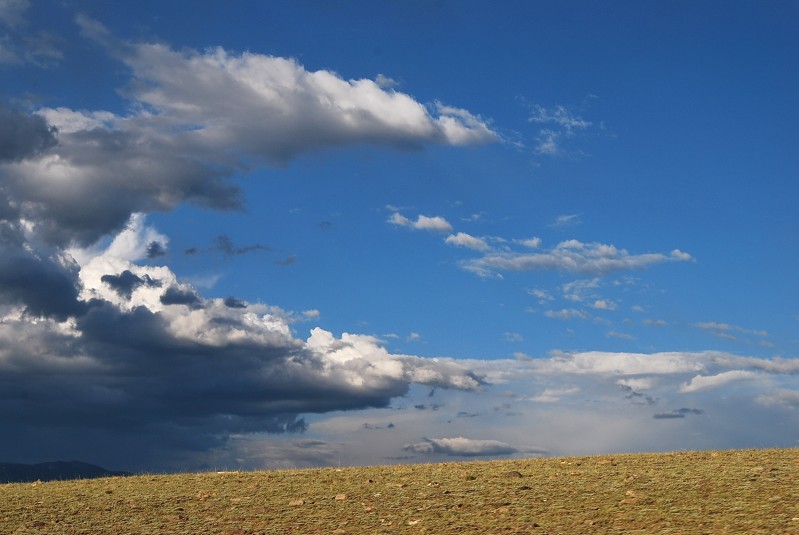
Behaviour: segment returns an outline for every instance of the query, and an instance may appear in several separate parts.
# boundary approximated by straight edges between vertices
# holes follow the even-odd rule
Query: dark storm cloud
[[[246,308],[247,304],[243,301],[233,296],[229,296],[224,299],[224,303],[226,307],[233,308]]]
[[[56,129],[48,125],[45,119],[39,116],[26,114],[6,107],[0,102],[0,162],[14,162],[35,156],[50,148],[57,144]]]
[[[34,316],[50,317],[62,320],[74,315],[83,313],[86,305],[78,301],[79,285],[76,272],[78,266],[68,266],[56,259],[37,257],[23,250],[18,250],[0,245],[0,302],[23,305],[28,313]]]
[[[171,286],[160,296],[160,302],[165,305],[186,305],[192,307],[201,307],[202,303],[200,298],[194,291],[178,288],[180,287]]]
[[[167,250],[164,244],[157,241],[153,241],[148,244],[147,249],[147,259],[154,259],[163,256],[167,255]]]
[[[152,287],[160,287],[161,283],[153,279],[147,275],[140,277],[134,274],[130,270],[126,270],[117,275],[110,275],[106,274],[101,277],[101,281],[109,286],[116,291],[119,296],[130,299],[133,291],[139,287],[146,285]]]
[[[0,427],[16,440],[0,442],[0,457],[29,461],[43,458],[80,457],[127,469],[157,468],[161,462],[174,467],[199,467],[209,449],[223,446],[232,434],[303,432],[307,426],[302,414],[388,406],[393,398],[404,395],[417,374],[425,384],[474,389],[474,379],[467,371],[452,363],[382,353],[365,338],[339,340],[315,329],[316,342],[308,344],[292,337],[286,324],[274,316],[254,314],[250,306],[229,308],[222,300],[207,300],[178,287],[168,287],[161,301],[190,305],[188,309],[170,306],[160,313],[139,305],[127,311],[98,298],[84,304],[73,297],[60,299],[78,311],[69,330],[51,321],[30,322],[25,318],[6,317],[0,324]],[[102,282],[124,293],[149,282],[142,273],[122,272]],[[380,358],[395,361],[401,369],[389,365],[387,374],[374,365]],[[349,359],[330,355],[345,351]]]

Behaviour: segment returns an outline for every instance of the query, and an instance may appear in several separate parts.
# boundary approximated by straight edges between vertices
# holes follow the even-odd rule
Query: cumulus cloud
[[[382,87],[372,79],[347,80],[328,70],[309,71],[293,59],[250,53],[235,54],[219,48],[202,52],[191,50],[176,51],[163,44],[129,43],[115,38],[98,23],[83,17],[78,19],[86,35],[98,41],[130,69],[132,77],[124,94],[131,100],[130,115],[118,115],[107,111],[42,108],[33,116],[0,108],[0,173],[4,178],[4,195],[17,204],[37,235],[56,245],[90,244],[110,232],[120,231],[132,213],[170,210],[185,200],[224,210],[242,207],[241,192],[230,179],[256,165],[285,162],[303,153],[358,144],[413,148],[435,143],[458,145],[488,142],[498,139],[484,121],[465,110],[440,104],[427,107],[406,94]],[[84,210],[86,198],[93,199],[93,210]],[[436,226],[439,222],[420,220],[418,224]]]
[[[464,261],[461,267],[482,277],[491,276],[504,271],[554,270],[585,275],[603,276],[617,271],[643,269],[661,263],[687,260],[683,253],[679,255],[658,253],[630,254],[626,249],[619,249],[614,246],[595,242],[585,243],[575,240],[568,240],[547,251],[539,253],[492,252],[479,258]]]
[[[452,226],[447,220],[440,216],[431,216],[419,215],[415,222],[409,219],[398,212],[394,212],[387,222],[395,225],[402,226],[418,230],[425,230],[439,232],[452,232]]]
[[[0,407],[4,427],[30,449],[25,453],[10,443],[0,449],[7,456],[89,455],[99,461],[112,454],[107,444],[124,445],[137,453],[126,461],[130,467],[162,458],[167,463],[190,451],[201,452],[221,446],[231,434],[266,432],[278,433],[302,431],[306,426],[302,414],[387,406],[393,398],[404,395],[414,382],[428,387],[480,390],[483,379],[454,360],[390,354],[374,337],[344,333],[340,337],[316,327],[305,340],[294,335],[290,325],[298,317],[313,319],[319,316],[314,310],[298,315],[262,304],[252,304],[234,297],[207,299],[165,267],[135,263],[146,257],[154,232],[138,214],[106,248],[75,248],[55,259],[4,255],[0,263],[0,383],[5,385]],[[45,435],[55,420],[62,431],[58,441],[34,440]]]
[[[463,247],[478,251],[486,251],[490,249],[490,247],[486,241],[480,238],[475,237],[463,232],[459,232],[449,236],[445,239],[445,243]]]
[[[600,310],[612,311],[617,309],[617,306],[615,302],[604,299],[598,299],[591,304],[591,307],[595,309]]]
[[[169,239],[145,223],[147,213],[171,210],[186,201],[221,210],[241,209],[244,201],[234,179],[260,165],[280,165],[304,153],[362,144],[414,150],[429,144],[465,145],[498,140],[486,121],[466,110],[436,102],[426,105],[393,88],[386,78],[349,80],[329,70],[309,71],[294,59],[216,49],[178,51],[164,44],[126,42],[114,36],[100,22],[78,16],[83,36],[96,41],[130,73],[122,93],[130,102],[125,113],[49,106],[30,112],[0,106],[0,381],[3,388],[0,411],[4,431],[18,439],[0,449],[6,457],[92,456],[99,461],[116,451],[137,452],[129,466],[171,453],[209,451],[237,433],[302,431],[306,426],[302,414],[385,406],[415,383],[436,388],[481,389],[482,379],[455,361],[391,354],[373,337],[344,333],[339,337],[315,327],[306,338],[297,336],[290,325],[319,318],[316,310],[296,313],[234,297],[209,299],[156,260],[166,255]],[[265,244],[240,245],[221,233],[212,247],[228,256],[269,250]],[[28,2],[8,0],[0,3],[0,22],[10,27],[21,22]],[[453,230],[444,218],[420,216],[410,227],[445,232]],[[19,42],[0,37],[0,56],[21,60]],[[44,60],[45,35],[26,43]],[[53,422],[59,422],[59,440],[54,442],[48,434]]]
[[[495,440],[484,440],[472,439],[461,437],[455,437],[451,438],[424,438],[423,442],[408,444],[404,447],[405,450],[418,454],[442,454],[452,456],[483,456],[504,455],[515,453],[517,449],[503,442]]]
[[[542,243],[542,239],[538,237],[527,238],[529,239],[518,240],[518,242],[525,247],[532,249],[536,249],[540,247]]]

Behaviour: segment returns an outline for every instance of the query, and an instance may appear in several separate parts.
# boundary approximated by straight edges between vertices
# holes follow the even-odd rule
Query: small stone
[[[334,499],[338,501],[342,501],[347,499],[347,495],[345,494],[337,494]]]
[[[523,474],[522,474],[518,471],[512,470],[514,471],[509,471],[505,473],[504,474],[505,477],[512,478],[520,478],[524,477]]]
[[[289,506],[300,506],[305,504],[303,503],[305,503],[303,499],[294,499],[289,502]]]

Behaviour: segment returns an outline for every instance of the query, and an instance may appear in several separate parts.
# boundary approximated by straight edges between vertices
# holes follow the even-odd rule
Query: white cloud
[[[537,237],[527,238],[529,239],[518,240],[518,242],[525,247],[532,249],[536,249],[540,247],[542,243],[541,238]]]
[[[564,320],[577,319],[587,319],[591,316],[585,312],[577,309],[567,309],[566,308],[559,310],[548,310],[544,312],[544,315],[549,318]]]
[[[571,110],[564,106],[558,105],[552,108],[547,108],[534,104],[531,108],[531,114],[527,121],[543,125],[536,136],[537,144],[535,148],[536,153],[551,156],[558,156],[569,153],[562,144],[564,140],[571,139],[583,134],[593,127],[593,123],[584,119]]]
[[[714,356],[713,362],[718,365],[726,367],[745,367],[763,371],[775,374],[789,374],[794,375],[799,374],[799,358],[788,359],[779,357],[764,359],[753,357],[746,357],[722,353]]]
[[[489,276],[501,271],[555,270],[588,275],[604,276],[616,271],[640,269],[671,261],[683,261],[683,259],[659,253],[633,255],[624,249],[619,249],[614,246],[595,242],[591,243],[583,243],[576,240],[569,240],[560,243],[554,248],[541,253],[496,252],[487,254],[482,257],[462,262],[463,268],[481,276]]]
[[[563,396],[573,394],[578,392],[581,390],[576,387],[566,387],[562,388],[550,388],[546,389],[540,394],[531,398],[529,400],[538,403],[554,403],[560,401]]]
[[[740,334],[753,335],[761,337],[767,337],[769,333],[765,330],[750,329],[725,323],[712,321],[708,322],[702,322],[695,324],[695,327],[704,330],[711,331],[714,335],[722,337],[728,337],[732,339],[736,338],[729,333],[735,332]]]
[[[639,375],[652,375],[675,374],[700,371],[704,370],[706,365],[702,354],[667,352],[649,354],[633,353],[612,353],[594,351],[588,352],[555,354],[552,358],[539,363],[537,367],[538,372],[555,373],[614,375],[622,376]]]
[[[0,21],[9,26],[16,26],[24,22],[26,12],[30,5],[29,0],[0,0]]]
[[[606,333],[608,337],[627,340],[634,340],[636,337],[628,333],[626,333],[615,331],[610,331]]]
[[[543,107],[539,105],[534,105],[532,109],[532,113],[528,120],[535,123],[551,124],[555,124],[561,127],[567,132],[572,133],[577,130],[583,130],[591,126],[592,123],[581,118],[563,106],[559,105],[549,109]]]
[[[419,215],[416,221],[412,221],[398,212],[394,212],[387,222],[395,225],[402,226],[418,230],[425,230],[439,232],[452,232],[452,225],[443,217],[437,216],[432,217],[423,215]]]
[[[715,375],[707,376],[697,375],[680,387],[679,392],[684,393],[689,393],[719,388],[733,382],[761,378],[763,375],[757,372],[742,370],[730,370]]]
[[[478,251],[486,251],[490,249],[490,247],[486,241],[480,238],[475,237],[463,232],[459,232],[456,234],[448,236],[445,240],[446,243],[467,248]]]
[[[504,336],[505,341],[513,343],[516,343],[524,341],[524,339],[522,335],[518,333],[512,332],[506,332],[505,331]]]
[[[531,289],[527,292],[538,299],[538,303],[543,305],[550,301],[554,301],[554,297],[548,292],[544,290],[538,289]]]
[[[603,310],[612,311],[617,309],[617,305],[612,301],[607,300],[603,299],[600,299],[595,301],[591,304],[592,308],[599,310]]]
[[[562,228],[571,227],[577,225],[581,223],[579,214],[564,214],[556,217],[556,219],[548,226],[555,228]]]
[[[652,388],[655,384],[655,380],[650,377],[639,377],[635,378],[625,378],[617,380],[617,384],[623,386],[628,387],[635,391],[648,390]]]
[[[581,302],[594,296],[597,296],[595,291],[600,285],[600,278],[593,278],[591,279],[580,279],[566,283],[561,286],[561,291],[565,299],[575,302]]]
[[[495,440],[486,440],[472,439],[461,437],[455,437],[451,438],[425,438],[423,442],[411,444],[407,444],[404,448],[408,451],[419,454],[433,454],[435,453],[453,456],[479,456],[502,455],[515,453],[517,449],[503,442]]]
[[[169,211],[182,202],[191,201],[219,209],[232,209],[242,206],[241,192],[231,179],[243,171],[268,163],[283,163],[299,155],[315,151],[362,144],[409,148],[435,143],[457,145],[495,141],[499,138],[479,117],[463,109],[437,104],[430,109],[406,94],[386,88],[371,79],[347,80],[328,70],[308,71],[294,59],[251,53],[234,54],[220,48],[199,51],[187,49],[176,51],[163,44],[129,43],[117,39],[100,24],[85,17],[77,17],[84,34],[100,42],[131,70],[132,78],[125,86],[131,112],[123,116],[104,111],[45,107],[36,112],[58,130],[58,144],[36,156],[0,164],[6,194],[40,238],[55,244],[84,246],[122,228],[134,212]],[[451,226],[423,219],[416,222],[422,227],[451,232]],[[93,210],[85,210],[85,198],[94,198]]]
[[[670,254],[674,258],[681,261],[689,261],[693,260],[693,258],[690,254],[683,252],[678,249],[674,249]]]

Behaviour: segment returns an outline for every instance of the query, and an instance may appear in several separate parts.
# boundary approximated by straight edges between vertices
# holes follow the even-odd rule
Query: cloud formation
[[[234,433],[302,431],[306,425],[301,414],[387,406],[393,397],[405,394],[413,382],[437,388],[480,389],[482,380],[455,361],[390,354],[374,337],[344,333],[340,338],[320,328],[313,328],[306,340],[294,337],[291,326],[294,316],[275,307],[234,299],[205,299],[165,267],[138,265],[132,259],[112,255],[112,251],[143,251],[145,246],[131,246],[131,234],[147,238],[147,229],[133,224],[101,253],[86,259],[65,281],[74,311],[42,317],[35,298],[19,299],[0,317],[0,381],[5,387],[0,406],[5,430],[28,438],[49,428],[57,420],[66,437],[93,436],[97,441],[96,450],[86,453],[103,459],[105,445],[112,439],[135,445],[140,463],[165,453],[212,448]],[[66,438],[58,443],[40,443],[27,454],[45,455],[78,447]],[[8,444],[3,453],[23,455]],[[4,291],[15,286],[2,279]]]
[[[505,455],[515,453],[517,449],[505,443],[495,440],[484,440],[472,439],[461,437],[455,437],[451,438],[425,438],[422,442],[409,444],[404,447],[405,450],[418,454],[442,454],[452,456],[484,456]]]
[[[556,270],[583,275],[603,276],[615,272],[626,270],[643,269],[660,263],[692,260],[691,256],[676,249],[668,254],[659,253],[631,254],[626,250],[610,245],[595,242],[585,243],[575,240],[569,240],[560,243],[548,251],[537,253],[515,252],[491,252],[479,258],[468,260],[462,263],[463,268],[482,277],[493,276],[504,271]]]
[[[98,22],[79,16],[84,34],[95,39],[130,70],[131,78],[124,95],[131,100],[131,114],[119,115],[106,111],[75,110],[63,107],[38,109],[35,115],[0,108],[0,170],[6,184],[2,195],[20,207],[21,216],[32,222],[32,230],[45,241],[62,246],[75,242],[86,246],[108,233],[119,231],[134,212],[168,211],[186,200],[221,210],[241,208],[244,199],[231,179],[257,165],[282,164],[303,153],[361,144],[383,145],[398,148],[419,148],[432,143],[463,145],[496,141],[497,136],[484,121],[465,110],[439,104],[427,107],[404,93],[385,88],[369,79],[347,80],[328,70],[308,71],[294,59],[247,53],[235,54],[219,48],[202,52],[191,50],[176,51],[163,44],[129,43],[115,38]],[[86,198],[94,198],[94,210],[82,209]]]
[[[281,164],[304,153],[361,144],[416,150],[428,144],[466,145],[498,140],[486,122],[468,111],[439,103],[427,106],[383,83],[366,79],[348,80],[328,70],[308,71],[294,59],[222,50],[175,50],[164,44],[132,43],[118,39],[96,21],[79,16],[81,30],[130,70],[125,92],[129,113],[44,107],[32,112],[0,106],[0,383],[0,424],[15,441],[0,447],[0,454],[8,458],[79,457],[119,465],[118,451],[133,452],[125,464],[133,468],[160,459],[164,466],[223,444],[233,435],[261,432],[280,433],[305,430],[304,414],[385,406],[416,383],[436,388],[481,389],[482,379],[453,360],[390,354],[375,337],[345,333],[338,337],[318,327],[302,338],[293,331],[294,322],[318,318],[317,310],[299,314],[233,297],[208,299],[166,267],[153,264],[167,253],[168,238],[145,224],[145,213],[170,210],[187,201],[221,210],[239,209],[244,203],[234,177],[257,166]],[[230,237],[219,234],[214,248],[230,256],[269,249],[265,244],[236,246]],[[8,26],[24,14],[27,2],[0,3],[0,18]],[[421,217],[413,224],[422,229],[446,229],[445,220]],[[59,429],[59,441],[47,439],[54,425]]]
[[[537,144],[535,150],[537,154],[555,157],[568,153],[564,147],[564,140],[573,138],[582,134],[594,126],[592,122],[586,120],[565,106],[559,105],[550,108],[546,108],[536,104],[531,107],[531,113],[527,121],[532,123],[542,125],[536,137]]]
[[[0,103],[0,164],[19,161],[36,156],[53,147],[57,144],[56,129],[48,125],[44,118],[34,115],[29,115],[17,110],[11,109]]]
[[[398,212],[394,212],[388,220],[390,224],[411,228],[417,230],[424,230],[438,232],[452,232],[452,226],[447,220],[440,216],[432,216],[419,215],[415,222],[409,219]]]

